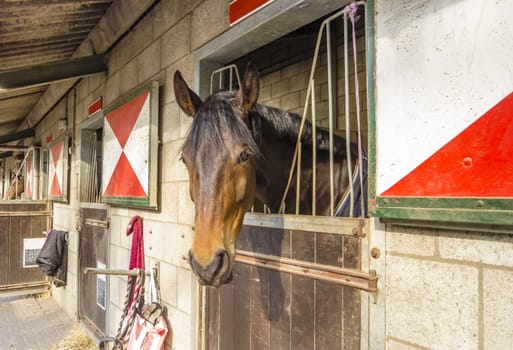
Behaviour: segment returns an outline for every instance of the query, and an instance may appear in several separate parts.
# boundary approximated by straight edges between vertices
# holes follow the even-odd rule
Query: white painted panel
[[[473,122],[513,90],[513,1],[467,0],[376,0],[376,89],[377,179],[377,193],[380,194],[394,184]]]

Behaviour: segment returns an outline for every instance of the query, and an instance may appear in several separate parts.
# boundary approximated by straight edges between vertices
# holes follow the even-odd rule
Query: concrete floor
[[[50,295],[40,296],[27,295],[25,296],[3,296],[0,293],[0,349],[5,350],[46,350],[63,338],[69,333],[72,328],[73,322],[54,300]]]

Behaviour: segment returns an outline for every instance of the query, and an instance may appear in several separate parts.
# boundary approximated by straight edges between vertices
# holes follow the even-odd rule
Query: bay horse
[[[219,92],[211,95],[204,101],[188,87],[180,72],[176,71],[174,77],[174,90],[177,103],[185,113],[194,118],[182,149],[181,159],[188,170],[190,196],[195,205],[193,245],[189,253],[189,262],[200,284],[218,287],[231,281],[235,254],[235,242],[241,228],[245,213],[250,210],[255,197],[267,205],[271,212],[277,212],[287,183],[301,120],[299,115],[257,103],[259,91],[259,75],[254,63],[249,63],[238,92]],[[315,141],[317,146],[316,215],[329,215],[329,133],[325,130],[317,127]],[[312,125],[307,121],[302,132],[302,160],[300,184],[300,209],[302,214],[310,214],[312,210]],[[334,136],[334,155],[335,203],[339,203],[336,215],[347,216],[348,208],[347,198],[348,176],[348,163],[346,157],[346,143],[344,137]],[[286,198],[286,211],[291,212],[295,207],[295,181],[293,181]],[[357,145],[351,144],[350,152],[355,165],[358,152]],[[359,210],[355,210],[355,217],[361,214]],[[354,196],[355,200],[359,198],[360,193]]]

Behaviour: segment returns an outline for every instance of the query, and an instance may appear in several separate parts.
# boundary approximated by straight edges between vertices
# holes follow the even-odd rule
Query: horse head
[[[257,69],[253,64],[249,64],[239,89],[235,94],[226,92],[213,94],[204,101],[188,87],[179,70],[174,74],[174,89],[177,103],[185,113],[193,118],[190,130],[182,148],[181,158],[188,171],[190,196],[195,205],[194,228],[194,237],[192,247],[189,252],[189,261],[192,269],[201,284],[217,286],[231,281],[235,255],[235,242],[243,222],[244,215],[251,207],[255,193],[256,174],[255,165],[260,154],[249,127],[249,111],[257,101],[259,89],[259,79]]]

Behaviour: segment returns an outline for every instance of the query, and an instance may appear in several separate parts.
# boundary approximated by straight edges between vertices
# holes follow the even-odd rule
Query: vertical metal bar
[[[31,182],[32,192],[32,199],[34,200],[38,200],[40,199],[39,194],[39,183],[40,169],[38,164],[39,164],[40,155],[41,153],[40,148],[34,148],[33,154],[32,165],[32,177],[34,181]]]
[[[300,197],[301,183],[300,185],[301,179],[301,166],[302,148],[302,144],[300,141],[298,144],[297,172],[296,193],[296,215],[299,215],[300,207]]]
[[[315,216],[316,214],[316,170],[317,172],[316,165],[316,139],[317,141],[316,132],[316,119],[315,96],[315,91],[312,87],[311,99],[312,129],[312,215]],[[314,86],[314,80],[311,81],[312,86]]]
[[[350,136],[351,138],[350,115],[350,99],[349,78],[348,55],[348,42],[347,23],[348,15],[349,14],[345,13],[343,18],[344,34],[344,80],[345,86],[344,90],[345,102],[345,115],[346,137],[346,156],[348,169],[348,173],[350,201],[350,207],[349,216],[353,218],[354,208],[354,193],[353,189],[352,166],[352,162],[350,149],[351,145]]]
[[[329,154],[330,188],[330,216],[334,216],[334,168],[333,145],[333,107],[332,100],[333,102],[332,89],[332,76],[331,37],[331,27],[330,23],[327,23],[326,28],[327,62],[328,86],[328,98],[329,136]]]
[[[86,198],[87,202],[93,202],[93,195],[94,197],[93,190],[93,180],[95,158],[94,151],[95,148],[94,137],[91,136],[95,134],[94,133],[90,133],[92,134],[89,134],[89,163],[88,170],[86,174],[87,178],[87,191]]]
[[[223,74],[222,70],[219,74],[219,91],[222,91]]]
[[[94,202],[98,202],[98,195],[97,182],[98,184],[97,173],[98,166],[97,161],[97,146],[96,137],[95,138],[94,136],[92,146],[93,144],[92,159],[92,168],[91,172],[92,182],[91,188],[92,192],[92,196],[91,201]],[[96,134],[92,135],[96,136]]]
[[[232,67],[230,67],[229,70],[229,91],[232,91],[233,89],[233,83],[232,85],[233,76]]]
[[[219,69],[215,70],[211,73],[210,80],[210,93],[211,95],[214,91],[213,92],[214,84],[214,77],[219,74],[219,88],[221,92],[222,90],[222,74],[228,70],[229,70],[230,78],[230,84],[229,82],[230,89],[230,91],[233,86],[232,83],[233,76],[232,69],[235,73],[235,75],[239,87],[241,86],[241,82],[240,77],[237,66],[233,64],[226,66]]]

